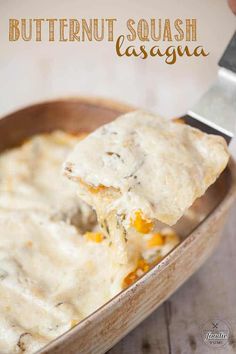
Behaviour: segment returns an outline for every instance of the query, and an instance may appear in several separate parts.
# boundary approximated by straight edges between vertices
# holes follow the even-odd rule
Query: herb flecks
[[[124,163],[124,159],[122,158],[120,154],[119,154],[115,152],[109,151],[105,153],[107,154],[107,155],[112,157],[116,157],[118,159],[123,163]]]
[[[105,219],[101,222],[101,226],[103,230],[104,229],[108,236],[110,236],[110,232],[108,224],[106,219]]]
[[[111,156],[115,156],[120,159],[121,157],[118,153],[109,151],[110,152],[106,152],[107,155]]]
[[[4,280],[8,275],[8,272],[3,269],[0,269],[0,280]]]
[[[124,238],[125,242],[129,241],[127,239],[127,231],[123,224],[123,220],[124,222],[126,218],[126,215],[122,213],[121,214],[117,214],[116,216],[117,226],[118,229],[122,229],[122,234]]]

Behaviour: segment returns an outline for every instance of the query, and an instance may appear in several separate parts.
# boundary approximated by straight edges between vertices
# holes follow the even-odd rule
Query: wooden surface
[[[109,354],[213,354],[217,353],[222,354],[231,354],[236,353],[236,241],[236,203],[231,210],[227,224],[225,226],[222,241],[220,245],[213,254],[200,269],[197,273],[192,276],[187,282],[158,309],[148,318],[125,338],[109,351]],[[232,335],[229,344],[222,349],[213,349],[208,347],[203,341],[201,335],[201,330],[203,326],[207,321],[215,318],[225,320],[229,323]]]

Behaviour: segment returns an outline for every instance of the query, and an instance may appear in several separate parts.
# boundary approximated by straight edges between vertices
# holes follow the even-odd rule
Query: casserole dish
[[[223,225],[228,211],[236,196],[236,173],[235,164],[232,160],[227,168],[213,186],[209,188],[205,195],[194,203],[191,209],[175,226],[176,232],[182,236],[182,242],[159,263],[136,282],[67,332],[50,343],[37,353],[91,353],[95,354],[104,353],[136,326],[162,303],[166,299],[189,277],[197,270],[218,243]],[[0,120],[0,151],[19,145],[26,139],[35,134],[57,130],[64,130],[70,132],[90,132],[99,126],[112,120],[119,115],[132,110],[132,107],[106,100],[86,99],[69,99],[49,102],[34,105],[11,114]]]

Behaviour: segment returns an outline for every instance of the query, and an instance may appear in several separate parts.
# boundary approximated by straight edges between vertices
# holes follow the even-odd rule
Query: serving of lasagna
[[[150,234],[159,230],[160,222],[169,225],[174,225],[198,197],[202,196],[210,185],[214,182],[227,165],[229,157],[225,140],[221,136],[209,135],[187,125],[172,122],[142,111],[136,111],[124,115],[112,122],[97,129],[77,145],[64,164],[64,174],[77,183],[79,196],[96,210],[99,223],[103,231],[111,241],[117,261],[121,264],[128,264],[132,258],[127,245],[134,242],[133,237],[135,231],[142,234]]]

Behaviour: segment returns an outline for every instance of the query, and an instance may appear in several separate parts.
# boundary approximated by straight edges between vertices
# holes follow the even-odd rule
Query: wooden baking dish
[[[183,236],[182,242],[157,265],[131,286],[119,294],[102,307],[85,319],[72,329],[47,345],[38,353],[61,353],[65,354],[74,353],[85,354],[83,353],[93,354],[104,353],[151,313],[197,270],[218,243],[222,228],[228,211],[236,195],[236,170],[235,165],[232,160],[228,167],[213,186],[209,188],[204,197],[197,200],[189,213],[180,219],[176,227],[177,231]],[[17,145],[33,134],[61,129],[71,132],[89,132],[101,125],[112,120],[117,116],[132,109],[127,106],[106,100],[82,99],[69,99],[43,103],[31,106],[11,114],[0,120],[0,151]]]

